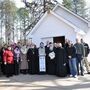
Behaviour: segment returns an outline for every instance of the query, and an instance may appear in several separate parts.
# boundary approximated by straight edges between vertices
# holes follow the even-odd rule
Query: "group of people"
[[[45,46],[43,42],[41,42],[39,47],[37,48],[35,44],[31,43],[30,45],[22,44],[19,41],[17,44],[11,45],[5,45],[1,47],[0,48],[0,75],[5,75],[6,77],[10,77],[14,75],[19,75],[20,73],[27,74],[43,74],[56,75],[60,77],[64,77],[68,75],[69,75],[76,78],[79,74],[80,75],[84,76],[84,64],[86,68],[88,74],[90,74],[90,68],[89,63],[87,59],[88,55],[90,51],[88,44],[83,41],[83,39],[81,39],[81,41],[78,39],[76,39],[76,43],[74,44],[70,41],[69,40],[65,40],[65,44],[63,45],[60,43],[54,43],[47,41],[46,45]]]

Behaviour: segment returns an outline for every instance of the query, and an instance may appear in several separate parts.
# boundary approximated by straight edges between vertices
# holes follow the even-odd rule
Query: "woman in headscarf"
[[[27,74],[28,68],[28,64],[26,56],[27,52],[27,47],[24,43],[22,47],[21,45],[21,62],[20,69],[21,73],[26,74]]]
[[[20,67],[19,69],[20,65],[21,57],[21,52],[18,46],[17,45],[14,49],[14,74],[17,75],[18,75],[20,71]]]

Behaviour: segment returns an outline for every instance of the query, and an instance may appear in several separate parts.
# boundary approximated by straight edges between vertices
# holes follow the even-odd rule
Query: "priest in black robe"
[[[48,60],[48,56],[49,44],[51,42],[47,41],[46,44],[45,48],[46,58],[46,72],[47,74],[47,70]]]
[[[28,67],[29,68],[28,71],[29,74],[38,74],[39,70],[38,69],[39,64],[38,66],[38,50],[33,43],[28,50],[27,53]]]
[[[46,57],[47,61],[46,59],[47,63],[47,74],[51,75],[55,75],[56,71],[56,62],[55,53],[56,51],[54,50],[56,50],[52,42],[49,43],[49,48],[47,48],[47,50],[46,54],[47,58]]]
[[[63,48],[61,43],[58,43],[57,47],[58,46],[56,49],[56,75],[60,77],[64,77],[67,76],[67,72],[66,63],[66,57],[64,48]]]

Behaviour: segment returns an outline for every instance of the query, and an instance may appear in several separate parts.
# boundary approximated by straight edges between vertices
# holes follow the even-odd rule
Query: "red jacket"
[[[13,64],[14,62],[14,57],[13,52],[9,50],[5,50],[3,54],[3,58],[4,62],[5,62],[9,64]]]

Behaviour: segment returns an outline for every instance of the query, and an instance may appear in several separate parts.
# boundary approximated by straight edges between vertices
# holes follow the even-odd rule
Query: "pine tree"
[[[85,18],[86,13],[85,10],[86,3],[85,0],[63,0],[63,5],[70,10],[79,15]]]
[[[83,17],[85,17],[86,11],[85,13],[85,8],[86,4],[85,0],[73,0],[72,7],[74,12],[79,15]]]
[[[72,4],[71,0],[63,0],[62,5],[63,3],[63,6],[70,10],[72,10]]]

